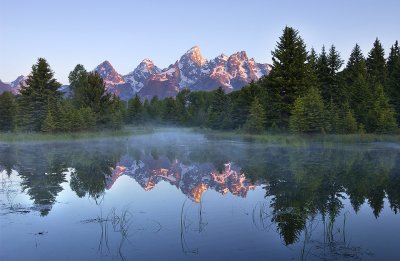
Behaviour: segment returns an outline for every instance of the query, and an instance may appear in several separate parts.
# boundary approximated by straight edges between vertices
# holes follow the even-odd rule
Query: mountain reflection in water
[[[314,217],[320,216],[328,230],[337,217],[347,215],[343,211],[346,199],[357,213],[366,202],[375,218],[379,218],[386,200],[391,211],[397,214],[400,207],[400,150],[388,144],[381,143],[366,145],[338,145],[324,146],[320,144],[305,144],[297,147],[210,140],[201,135],[187,133],[167,138],[162,134],[155,134],[138,138],[80,142],[31,144],[16,144],[0,146],[0,172],[2,172],[2,185],[0,194],[7,195],[2,198],[0,213],[4,215],[16,209],[6,183],[14,180],[13,176],[18,176],[22,193],[28,195],[33,205],[23,211],[38,210],[41,216],[48,216],[63,189],[62,183],[68,183],[72,191],[80,198],[87,196],[94,199],[105,197],[124,176],[134,179],[150,195],[152,190],[160,183],[169,184],[177,188],[195,204],[200,204],[205,191],[212,190],[222,195],[231,194],[245,199],[249,192],[259,187],[265,191],[265,198],[256,202],[252,215],[254,225],[264,230],[273,223],[285,245],[293,244],[312,230]]]

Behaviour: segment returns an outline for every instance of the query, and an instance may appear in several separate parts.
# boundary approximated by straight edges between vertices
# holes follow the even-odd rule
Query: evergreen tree
[[[366,127],[369,132],[370,129],[370,123],[368,120],[368,115],[369,111],[372,106],[373,93],[372,93],[366,80],[363,76],[358,76],[360,77],[356,78],[350,89],[350,108],[354,111],[357,122],[362,124]]]
[[[287,125],[291,110],[296,97],[304,95],[310,87],[310,77],[309,72],[310,70],[307,64],[307,54],[306,47],[302,38],[299,36],[298,31],[290,27],[285,27],[283,34],[280,38],[276,48],[272,53],[273,69],[268,78],[267,103],[267,115],[271,123],[276,122],[285,128]]]
[[[343,63],[343,61],[340,56],[339,52],[337,52],[335,46],[331,45],[327,59],[328,59],[329,77],[329,87],[330,85],[328,97],[329,96],[331,100],[332,98],[333,103],[338,104],[336,105],[343,103],[345,99],[345,91],[344,84],[340,82],[340,77],[338,76],[338,72],[341,67],[342,67]]]
[[[85,88],[87,88],[88,82],[88,74],[86,70],[83,65],[79,64],[74,68],[74,70],[70,72],[69,77],[70,88],[72,92],[72,98],[74,102],[77,107],[86,106],[88,105],[86,103],[85,105],[84,96]]]
[[[390,103],[394,106],[397,114],[397,122],[400,122],[400,49],[397,40],[391,48],[387,63],[388,75],[388,80],[386,86],[386,91],[390,99]]]
[[[331,89],[330,72],[328,57],[325,50],[325,46],[323,46],[322,49],[321,53],[318,58],[317,71],[318,79],[321,92],[321,94],[325,102],[329,102],[332,97]]]
[[[32,131],[40,131],[43,123],[47,115],[48,110],[53,109],[57,102],[62,98],[62,94],[57,89],[62,85],[53,78],[54,74],[51,70],[47,62],[44,58],[39,58],[37,63],[32,66],[32,71],[25,82],[25,86],[20,90],[21,96],[19,100],[20,104],[20,108],[18,118],[22,129]]]
[[[176,107],[178,118],[179,123],[185,125],[186,125],[189,123],[190,115],[188,109],[189,103],[190,91],[189,89],[185,89],[183,90],[177,94],[176,99]]]
[[[5,92],[0,95],[0,131],[13,131],[15,127],[15,121],[16,111],[17,109],[15,100],[13,95],[9,92]]]
[[[137,124],[142,122],[143,106],[141,101],[138,95],[136,94],[134,98],[128,101],[127,116],[127,122],[133,124]]]
[[[395,115],[395,111],[389,103],[389,99],[387,98],[381,85],[378,85],[376,98],[372,109],[370,112],[369,120],[371,128],[370,130],[381,133],[387,133],[392,131],[396,129],[397,127],[396,119]]]
[[[367,70],[364,56],[363,55],[360,46],[356,44],[351,53],[345,69],[345,73],[346,83],[350,86],[352,85],[354,81],[360,77],[363,77],[365,80],[367,76]]]
[[[150,101],[149,110],[148,108],[148,113],[150,120],[154,122],[158,122],[160,119],[160,102],[157,96],[154,96]]]
[[[55,131],[56,129],[56,124],[55,122],[52,114],[49,110],[44,121],[42,125],[42,129],[41,130],[42,132],[51,133]]]
[[[256,82],[252,82],[238,91],[233,92],[229,94],[229,98],[231,99],[232,103],[232,128],[238,128],[242,127],[245,123],[247,119],[253,100],[258,97],[258,101],[264,109],[265,104],[261,104],[261,100],[265,100],[265,94],[264,90],[260,85],[255,83]]]
[[[221,86],[214,92],[214,96],[211,102],[211,105],[208,110],[207,116],[207,124],[209,128],[216,129],[226,129],[230,128],[232,123],[231,114],[231,108],[228,96],[224,92]]]
[[[342,127],[342,120],[340,116],[340,112],[337,106],[333,101],[333,99],[331,99],[330,104],[329,102],[327,107],[326,114],[326,131],[330,133],[338,133],[341,131]]]
[[[351,110],[350,109],[346,109],[348,110],[345,110],[343,121],[343,132],[347,134],[357,133],[357,122]]]
[[[168,97],[164,99],[163,104],[164,105],[162,111],[161,116],[162,114],[162,119],[166,122],[173,125],[178,123],[179,116],[175,99],[171,97]]]
[[[80,108],[79,110],[81,115],[82,115],[83,123],[84,123],[83,128],[86,130],[92,130],[95,128],[96,124],[96,116],[92,109],[88,107],[84,108]]]
[[[264,132],[265,128],[266,115],[264,110],[258,99],[259,98],[255,98],[252,103],[251,106],[250,111],[245,124],[245,130],[250,133],[253,134],[258,134]]]
[[[369,53],[366,61],[368,76],[369,81],[374,84],[374,83],[384,85],[386,81],[387,76],[387,72],[385,55],[384,50],[378,38],[376,38],[372,48]]]
[[[292,112],[292,116],[290,118],[290,127],[291,131],[295,132],[314,133],[319,132],[323,132],[325,127],[325,110],[323,101],[321,96],[319,92],[316,88],[311,88],[305,96],[297,98],[294,104]]]

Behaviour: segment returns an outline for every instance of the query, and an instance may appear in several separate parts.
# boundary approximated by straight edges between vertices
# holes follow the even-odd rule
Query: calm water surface
[[[345,145],[303,144],[292,146],[212,139],[200,134],[175,130],[127,138],[88,141],[20,144],[0,144],[0,260],[322,260],[399,260],[400,250],[400,144],[384,143]]]

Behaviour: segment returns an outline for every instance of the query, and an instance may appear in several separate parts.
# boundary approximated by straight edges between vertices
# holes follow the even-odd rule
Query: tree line
[[[400,51],[397,40],[392,46],[387,59],[381,43],[377,38],[366,58],[359,45],[355,45],[345,66],[340,54],[332,44],[327,50],[324,45],[319,54],[312,48],[308,52],[305,44],[298,31],[287,26],[272,53],[273,67],[269,75],[247,85],[240,90],[226,94],[221,87],[211,92],[183,90],[174,98],[143,100],[137,95],[127,102],[121,101],[117,96],[107,93],[103,80],[96,72],[87,72],[82,65],[77,65],[69,75],[69,79],[72,95],[64,99],[59,91],[60,84],[53,78],[53,73],[45,59],[40,58],[34,66],[19,96],[15,97],[8,93],[0,95],[0,129],[4,131],[13,130],[55,132],[89,130],[108,128],[119,128],[125,124],[141,125],[146,124],[163,124],[183,126],[195,126],[223,130],[239,129],[252,134],[261,133],[267,130],[274,131],[288,131],[304,133],[390,133],[397,132],[400,119]]]

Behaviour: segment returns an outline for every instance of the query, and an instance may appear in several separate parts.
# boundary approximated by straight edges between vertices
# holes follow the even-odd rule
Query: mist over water
[[[308,143],[297,146],[277,144],[258,144],[246,141],[217,139],[186,130],[171,129],[150,134],[109,139],[66,142],[0,144],[0,260],[159,260],[160,254],[167,260],[285,260],[289,259],[316,260],[395,260],[400,253],[396,246],[400,239],[400,145],[396,143],[372,143],[359,145]]]

